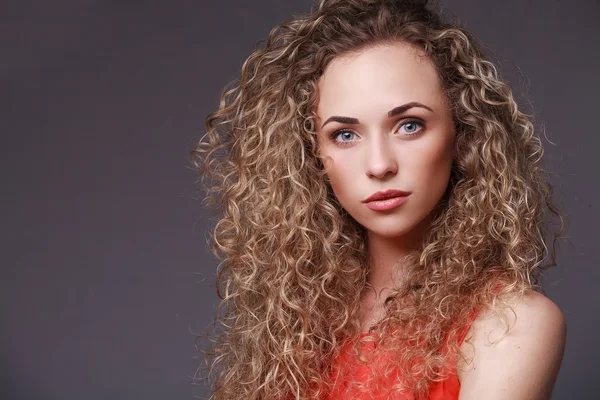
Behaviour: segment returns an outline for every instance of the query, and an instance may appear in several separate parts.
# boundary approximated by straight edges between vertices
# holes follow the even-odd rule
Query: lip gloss
[[[367,207],[373,210],[378,211],[385,211],[393,209],[398,207],[403,204],[407,200],[408,196],[401,196],[395,197],[389,199],[373,201],[365,203]]]

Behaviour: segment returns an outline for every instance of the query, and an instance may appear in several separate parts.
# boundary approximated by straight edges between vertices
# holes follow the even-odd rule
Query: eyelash
[[[405,125],[410,124],[417,124],[422,128],[413,133],[407,133],[402,135],[410,137],[416,136],[420,134],[424,128],[424,124],[422,121],[415,119],[408,119],[410,120],[405,120],[400,124],[399,128]],[[332,133],[330,137],[336,143],[343,146],[352,143],[350,142],[338,141],[337,138],[341,133],[349,132],[355,134],[353,131],[346,128],[343,128]]]

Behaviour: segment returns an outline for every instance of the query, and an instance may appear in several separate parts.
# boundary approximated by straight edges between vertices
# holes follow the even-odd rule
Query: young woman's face
[[[372,234],[390,238],[403,236],[428,224],[431,212],[441,199],[449,183],[452,161],[454,134],[451,109],[442,91],[435,68],[429,59],[407,45],[400,43],[369,48],[358,53],[336,58],[327,67],[319,83],[319,94],[317,130],[321,156],[334,193],[346,211]],[[388,193],[391,199],[372,202],[366,200],[374,194],[391,190],[409,192],[408,196],[400,196],[396,193]]]

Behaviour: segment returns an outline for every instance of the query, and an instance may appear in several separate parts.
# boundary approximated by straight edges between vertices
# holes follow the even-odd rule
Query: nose
[[[373,140],[372,141],[368,149],[366,174],[371,178],[382,179],[388,175],[393,176],[398,172],[398,164],[394,153],[392,144],[387,142],[384,138],[378,138]]]

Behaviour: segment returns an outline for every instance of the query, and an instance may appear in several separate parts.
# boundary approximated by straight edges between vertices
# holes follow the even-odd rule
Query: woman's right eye
[[[341,130],[334,132],[331,136],[332,140],[336,142],[337,143],[343,144],[352,142],[352,141],[355,137],[355,133],[351,131],[347,130]]]

